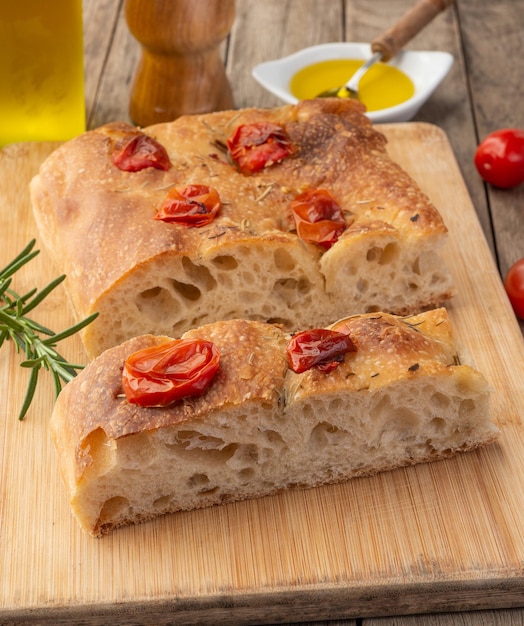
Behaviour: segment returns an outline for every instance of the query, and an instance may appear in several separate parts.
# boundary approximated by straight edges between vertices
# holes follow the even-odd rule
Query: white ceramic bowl
[[[447,74],[453,62],[453,57],[449,53],[434,51],[401,51],[388,63],[406,73],[414,84],[415,92],[410,99],[398,105],[384,109],[367,113],[373,123],[402,122],[410,120],[427,100]],[[335,59],[367,59],[372,55],[370,43],[329,43],[309,47],[283,58],[262,63],[253,68],[252,74],[256,81],[269,91],[287,103],[295,104],[298,100],[289,90],[290,80],[298,70],[317,62]]]

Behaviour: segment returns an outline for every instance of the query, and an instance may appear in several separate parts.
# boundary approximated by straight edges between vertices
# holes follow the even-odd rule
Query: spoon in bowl
[[[387,62],[397,54],[405,44],[416,35],[440,13],[450,6],[455,0],[420,0],[409,10],[391,27],[372,41],[371,48],[373,54],[351,77],[344,85],[325,90],[316,96],[320,98],[328,97],[351,98],[359,99],[359,84],[362,77],[374,64],[380,61]]]

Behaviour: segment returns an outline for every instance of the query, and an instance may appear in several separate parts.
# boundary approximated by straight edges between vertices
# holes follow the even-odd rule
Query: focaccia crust
[[[58,398],[51,420],[52,435],[58,452],[61,472],[69,493],[73,510],[83,527],[97,536],[123,524],[146,520],[160,514],[266,495],[297,486],[310,487],[449,456],[494,441],[498,432],[489,419],[489,385],[478,371],[461,361],[445,308],[405,318],[384,314],[357,315],[340,321],[333,328],[345,328],[357,346],[356,352],[349,352],[335,369],[327,372],[314,368],[299,374],[289,369],[286,350],[290,335],[276,325],[244,320],[221,321],[188,331],[183,337],[211,340],[221,353],[219,372],[202,397],[187,397],[167,407],[146,408],[130,404],[123,393],[121,379],[123,362],[135,350],[167,341],[167,337],[141,336],[104,352],[66,386]]]
[[[453,295],[452,280],[438,254],[448,232],[438,211],[405,171],[388,157],[385,136],[372,127],[359,102],[321,99],[270,109],[250,109],[184,117],[143,130],[166,147],[173,167],[164,172],[150,167],[138,172],[123,172],[112,164],[111,155],[116,140],[131,128],[123,123],[110,124],[86,133],[62,146],[46,160],[31,186],[34,213],[42,238],[61,271],[67,275],[67,287],[79,318],[98,311],[100,316],[84,333],[85,346],[91,356],[130,337],[148,333],[173,335],[210,321],[240,317],[278,321],[289,328],[322,325],[346,314],[378,310],[404,314],[434,307]],[[292,156],[248,176],[237,170],[225,149],[225,142],[239,125],[258,121],[274,122],[284,127],[295,147]],[[298,193],[310,188],[328,188],[342,208],[348,227],[329,251],[298,239],[289,204]],[[223,203],[219,214],[211,224],[196,229],[152,219],[172,185],[198,183],[216,188]]]

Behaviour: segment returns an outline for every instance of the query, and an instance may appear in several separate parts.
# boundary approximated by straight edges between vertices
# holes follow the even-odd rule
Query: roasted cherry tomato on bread
[[[245,174],[251,174],[281,161],[293,152],[292,144],[284,128],[276,124],[267,122],[258,122],[239,126],[227,141],[227,146],[232,160],[236,162],[241,172]]]
[[[127,134],[115,144],[112,156],[113,164],[123,171],[136,172],[146,168],[151,167],[165,171],[169,169],[171,165],[169,157],[166,150],[161,144],[151,137],[143,133],[138,132]]]
[[[288,361],[292,370],[299,374],[315,367],[323,371],[328,372],[338,366],[346,353],[356,351],[356,346],[348,334],[326,329],[313,329],[300,332],[294,335],[288,343],[287,348]]]
[[[216,189],[205,185],[196,184],[192,185],[180,186],[171,188],[166,197],[161,208],[155,216],[155,219],[167,222],[172,222],[190,226],[199,227],[208,224],[213,221],[220,209],[221,204],[219,195]]]
[[[480,144],[475,153],[474,162],[479,173],[484,180],[493,186],[505,189],[515,187],[524,181],[524,130],[510,128],[496,131],[488,135]]]
[[[505,289],[514,311],[517,317],[524,320],[524,258],[522,258],[511,266],[504,281],[504,285]]]
[[[166,406],[186,397],[203,395],[218,371],[220,360],[220,354],[214,343],[200,339],[178,339],[135,352],[126,359],[122,374],[122,382],[125,395],[130,403],[145,407]]]
[[[305,241],[316,243],[327,249],[335,243],[346,227],[346,223],[340,207],[328,191],[324,189],[313,189],[304,192],[295,197],[291,204],[291,209],[295,222],[298,236]]]

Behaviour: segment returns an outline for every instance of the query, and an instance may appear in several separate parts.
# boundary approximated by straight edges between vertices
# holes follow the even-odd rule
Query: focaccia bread
[[[286,489],[315,487],[413,464],[441,459],[492,442],[499,432],[489,418],[489,388],[480,372],[461,361],[445,308],[407,317],[373,313],[348,317],[331,328],[349,334],[355,345],[332,370],[323,371],[316,366],[299,374],[289,368],[286,347],[291,337],[278,326],[255,321],[233,320],[213,323],[185,333],[185,339],[203,339],[213,343],[221,354],[218,373],[201,396],[184,398],[167,407],[140,407],[130,403],[122,390],[122,367],[127,357],[138,350],[169,341],[166,337],[140,336],[108,350],[89,364],[59,395],[51,420],[51,429],[73,512],[83,528],[97,537],[125,524],[145,521],[165,513],[193,509],[272,494]]]
[[[86,133],[60,147],[45,162],[31,184],[32,203],[40,235],[61,273],[67,274],[66,286],[78,318],[99,311],[99,317],[83,333],[83,342],[90,357],[131,337],[146,334],[176,336],[191,328],[222,319],[243,318],[281,323],[287,329],[321,326],[348,314],[377,311],[407,314],[442,305],[453,293],[452,279],[439,254],[448,232],[438,211],[407,173],[388,156],[385,136],[372,127],[360,103],[352,100],[320,99],[272,109],[249,109],[183,117],[173,122],[144,129],[143,134],[156,139],[169,155],[170,165],[167,171],[150,167],[137,171],[123,171],[112,162],[115,146],[137,130],[125,124],[111,124]],[[289,207],[305,191],[327,190],[340,206],[344,224],[333,245],[322,245],[297,236],[297,226]],[[275,124],[286,138],[290,154],[251,173],[239,168],[227,146],[241,125]],[[190,184],[211,186],[218,192],[222,206],[211,223],[196,227],[154,219],[171,188]]]

